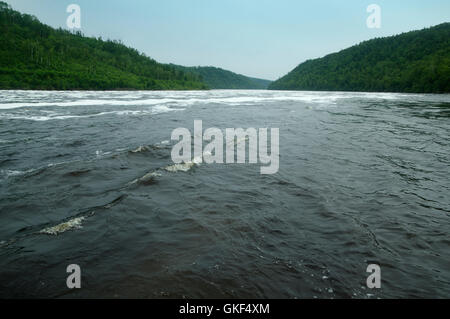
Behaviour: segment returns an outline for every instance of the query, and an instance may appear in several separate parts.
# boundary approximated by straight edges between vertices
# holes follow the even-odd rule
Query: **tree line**
[[[75,33],[61,29],[54,29],[40,22],[36,17],[15,11],[6,3],[0,1],[0,89],[42,89],[55,90],[88,89],[102,90],[123,89],[167,90],[204,89],[208,88],[199,75],[184,71],[170,65],[161,64],[132,48],[127,47],[119,41],[105,40],[98,38],[85,37],[80,31]]]
[[[379,38],[367,41],[337,53],[331,54],[319,59],[309,60],[301,64],[288,74],[270,85],[268,89],[281,90],[315,90],[348,91],[397,92],[422,93],[450,93],[450,23],[444,23],[434,27],[385,38]]]

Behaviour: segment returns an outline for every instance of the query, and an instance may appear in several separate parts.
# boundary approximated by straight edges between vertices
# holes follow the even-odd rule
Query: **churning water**
[[[180,92],[49,92],[0,91],[0,297],[82,297],[219,298],[223,297],[334,298],[450,297],[450,95],[430,95],[318,92],[236,91]],[[171,151],[175,141],[170,141],[171,131],[179,127],[193,128],[194,120],[203,120],[203,127],[232,128],[280,128],[280,169],[276,175],[260,175],[260,164],[202,164],[171,170]],[[366,288],[367,266],[373,263],[381,265],[382,287],[378,291]],[[69,290],[66,285],[68,264],[79,264],[82,272],[82,290]]]

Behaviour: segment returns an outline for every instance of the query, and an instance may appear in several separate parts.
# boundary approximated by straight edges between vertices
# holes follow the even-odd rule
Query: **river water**
[[[0,297],[119,298],[449,298],[450,292],[450,95],[427,95],[323,92],[237,91],[175,92],[76,92],[0,91]],[[172,166],[171,151],[177,141],[171,141],[172,129],[183,127],[193,132],[194,120],[203,120],[203,128],[279,128],[280,161],[278,173],[271,175],[260,175],[260,164],[204,164],[169,170]],[[81,267],[81,289],[68,290],[66,267],[75,263]],[[381,266],[381,289],[369,289],[366,284],[368,264]]]

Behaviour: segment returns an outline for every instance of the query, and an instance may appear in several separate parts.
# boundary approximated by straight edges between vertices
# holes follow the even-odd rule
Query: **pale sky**
[[[101,0],[3,0],[19,11],[35,15],[42,22],[54,27],[67,28],[66,21],[69,15],[66,11],[68,4],[78,4],[81,8],[81,30],[85,35],[120,40],[127,45],[135,48],[162,63],[173,63],[188,66],[215,66],[250,76],[274,80],[284,75],[305,60],[320,57],[372,38],[392,35],[431,26],[450,21],[450,0],[368,0],[316,0],[312,1],[286,0]],[[369,29],[365,23],[369,14],[365,11],[370,4],[378,4],[381,8],[381,29]]]

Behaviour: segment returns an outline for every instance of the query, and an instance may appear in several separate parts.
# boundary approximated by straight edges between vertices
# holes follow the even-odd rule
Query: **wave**
[[[129,106],[152,105],[162,104],[166,103],[175,102],[178,100],[172,99],[157,99],[135,100],[116,100],[83,100],[67,102],[34,102],[8,103],[0,104],[0,109],[11,109],[29,107],[50,107],[55,106],[60,107],[83,106],[108,106],[106,105],[115,106]]]
[[[109,203],[101,206],[91,208],[84,212],[66,221],[51,227],[47,227],[34,234],[38,234],[53,235],[55,236],[71,230],[81,229],[84,221],[88,218],[93,216],[100,210],[106,210],[112,208],[126,198],[126,195],[121,195]]]
[[[336,92],[299,92],[291,91],[287,92],[283,91],[261,91],[256,95],[251,91],[252,95],[242,95],[243,93],[239,91],[233,92],[239,96],[225,96],[222,91],[212,91],[209,96],[201,98],[197,95],[182,92],[178,94],[165,94],[169,97],[162,97],[154,96],[143,100],[144,93],[140,93],[139,95],[129,94],[118,96],[113,99],[84,99],[72,101],[40,102],[37,101],[25,102],[0,103],[0,109],[4,110],[20,108],[58,107],[97,106],[150,106],[157,105],[164,109],[164,105],[171,104],[185,106],[196,104],[205,104],[209,103],[228,104],[256,103],[261,102],[297,101],[313,103],[332,103],[339,99],[359,98],[382,99],[397,99],[404,98],[405,94],[390,93]],[[67,96],[71,98],[82,97],[82,94]],[[134,112],[132,111],[123,111],[126,112]],[[42,97],[47,97],[48,94]]]
[[[111,208],[118,204],[128,196],[125,195],[121,195],[105,205],[93,207],[69,219],[54,226],[45,227],[38,231],[34,231],[34,229],[43,227],[42,225],[32,226],[26,227],[18,232],[27,231],[24,235],[13,238],[9,240],[0,240],[0,248],[6,248],[19,241],[26,238],[31,236],[42,235],[47,235],[56,236],[64,233],[68,231],[74,230],[81,229],[84,221],[93,216],[101,210],[106,210]]]
[[[52,227],[45,228],[39,232],[40,234],[55,235],[55,236],[70,230],[83,228],[82,227],[82,222],[87,218],[85,217],[78,217]]]
[[[79,118],[89,118],[102,116],[109,115],[128,116],[151,115],[161,114],[171,112],[178,111],[182,111],[186,109],[177,108],[177,109],[164,106],[156,106],[148,110],[126,110],[105,112],[83,115],[69,115],[57,114],[57,113],[49,115],[20,115],[4,113],[0,113],[0,119],[5,118],[9,120],[23,120],[40,121],[63,120]]]
[[[58,167],[64,165],[70,165],[81,162],[83,160],[75,160],[71,161],[66,161],[60,162],[50,163],[46,165],[35,168],[32,168],[24,170],[0,170],[0,176],[3,176],[7,178],[12,177],[29,177],[37,175],[42,173],[48,169]],[[105,153],[98,153],[97,158],[101,157],[102,154],[105,155]],[[101,151],[96,151],[99,152]]]
[[[0,175],[2,175],[6,177],[20,176],[25,174],[30,171],[11,170],[0,170]]]
[[[194,167],[200,165],[203,161],[203,156],[198,156],[200,157],[196,157],[191,161],[170,165],[165,167],[164,169],[169,172],[177,172],[179,171],[186,172],[190,170]],[[204,156],[205,155],[208,156],[212,156],[210,152],[205,152]]]
[[[132,153],[140,153],[149,151],[149,148],[145,146],[140,146],[136,149],[129,152]]]
[[[142,177],[135,180],[130,183],[129,184],[129,185],[138,184],[148,185],[153,183],[155,182],[157,177],[161,177],[162,175],[155,171],[156,172],[152,172],[148,173]]]
[[[188,162],[186,163],[176,164],[165,167],[165,170],[169,172],[176,172],[181,171],[186,172],[193,168],[193,167],[197,165],[196,163],[192,162]]]
[[[34,176],[43,172],[51,168],[58,167],[64,165],[72,165],[76,163],[85,162],[89,162],[99,160],[113,156],[119,155],[123,153],[135,154],[148,152],[152,150],[164,149],[167,146],[162,146],[170,143],[170,141],[161,141],[163,142],[154,145],[144,146],[140,146],[135,149],[121,148],[115,149],[114,151],[110,151],[96,150],[95,155],[87,159],[81,160],[80,159],[57,162],[49,163],[45,165],[39,167],[20,169],[22,170],[14,169],[0,169],[0,180],[5,180],[9,178],[20,177],[29,177]],[[72,171],[68,173],[70,175],[75,174],[79,171]],[[80,172],[90,171],[88,170],[82,170]]]

